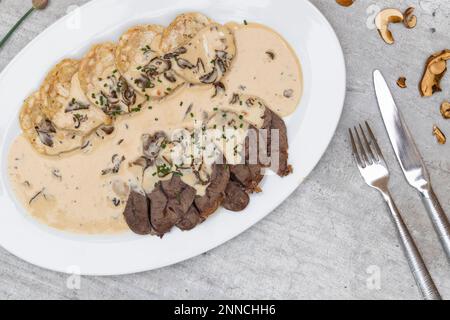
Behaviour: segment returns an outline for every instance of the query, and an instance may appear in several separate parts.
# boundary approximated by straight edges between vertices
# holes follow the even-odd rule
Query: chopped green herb
[[[164,164],[157,166],[157,175],[160,177],[164,177],[171,173],[172,171],[172,166],[169,166],[165,164]]]

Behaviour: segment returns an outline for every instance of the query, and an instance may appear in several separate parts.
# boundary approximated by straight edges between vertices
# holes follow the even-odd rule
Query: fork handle
[[[429,214],[431,220],[438,236],[444,249],[448,259],[450,260],[450,224],[448,219],[436,195],[430,185],[428,190],[421,193],[421,197],[424,204]]]
[[[441,297],[417,247],[393,199],[389,192],[383,193],[384,198],[387,203],[392,215],[398,234],[412,273],[424,299],[427,300],[441,300]]]

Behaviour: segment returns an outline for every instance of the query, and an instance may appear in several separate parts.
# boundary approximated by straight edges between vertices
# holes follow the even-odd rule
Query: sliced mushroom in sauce
[[[42,121],[41,122],[35,129],[41,142],[45,145],[49,147],[53,147],[54,145],[53,136],[56,132],[56,130],[53,124],[50,120],[46,119]]]
[[[74,99],[72,99],[69,103],[65,110],[65,113],[82,110],[87,110],[90,108],[90,104],[83,103]]]
[[[210,84],[215,83],[218,77],[218,72],[216,68],[214,68],[211,72],[199,78],[200,82],[204,83],[205,84]]]

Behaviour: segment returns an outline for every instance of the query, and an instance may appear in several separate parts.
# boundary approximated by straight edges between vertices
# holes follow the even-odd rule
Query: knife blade
[[[376,95],[380,111],[394,151],[406,179],[411,186],[418,190],[443,247],[449,260],[450,260],[450,223],[435,194],[432,188],[429,174],[418,149],[399,109],[398,109],[390,90],[382,74],[379,70],[375,70],[373,74]]]

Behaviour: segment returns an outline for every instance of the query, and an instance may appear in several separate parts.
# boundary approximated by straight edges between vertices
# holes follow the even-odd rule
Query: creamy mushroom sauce
[[[170,135],[173,130],[183,128],[190,129],[201,126],[205,118],[210,119],[209,125],[220,123],[220,119],[230,117],[244,132],[248,127],[248,123],[243,121],[239,115],[246,114],[246,118],[253,126],[260,126],[261,110],[257,108],[249,114],[244,105],[230,103],[234,93],[258,96],[276,113],[284,117],[294,112],[302,95],[302,74],[300,64],[293,50],[281,36],[267,27],[257,24],[241,24],[231,23],[226,26],[232,31],[235,37],[236,55],[228,72],[222,80],[227,91],[216,94],[216,88],[211,85],[184,85],[163,100],[145,102],[139,112],[121,116],[116,119],[114,132],[108,136],[99,130],[87,139],[82,149],[57,156],[43,156],[35,151],[24,135],[17,136],[10,149],[8,170],[11,183],[19,201],[31,215],[47,225],[58,229],[77,233],[92,234],[111,234],[129,230],[122,215],[130,187],[141,186],[149,193],[157,179],[148,168],[146,173],[131,163],[142,155],[142,135],[162,131]],[[183,174],[183,180],[197,189],[198,194],[203,194],[206,187],[198,184],[192,174]],[[113,165],[118,165],[118,173],[112,172]]]

